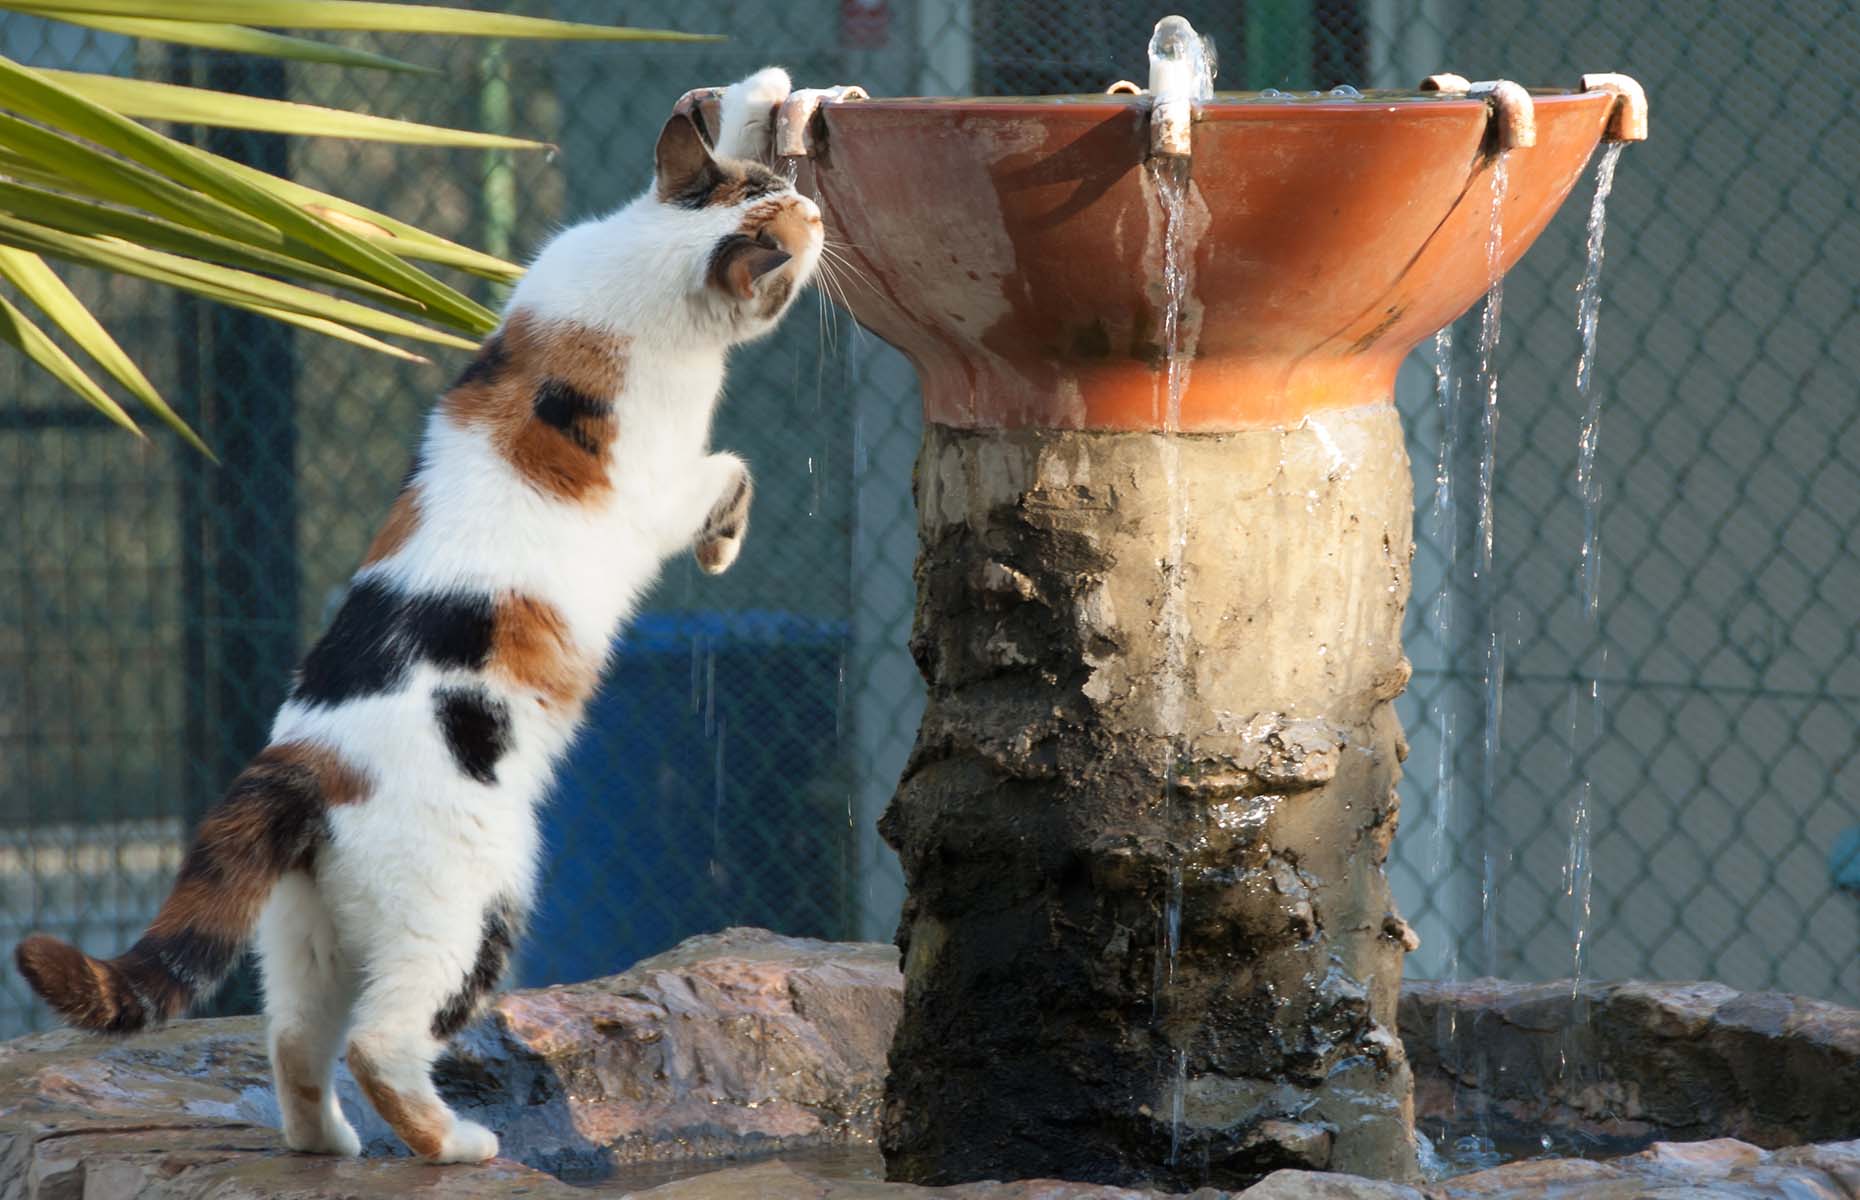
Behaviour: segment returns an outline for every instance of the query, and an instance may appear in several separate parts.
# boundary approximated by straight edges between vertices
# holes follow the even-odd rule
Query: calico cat
[[[669,557],[690,546],[704,571],[720,573],[735,561],[747,526],[752,480],[739,457],[706,449],[728,348],[768,333],[814,275],[824,236],[818,208],[768,166],[770,113],[790,93],[787,74],[770,67],[727,90],[715,155],[690,117],[675,114],[657,140],[653,186],[617,213],[564,230],[545,246],[512,294],[501,323],[430,416],[411,472],[330,627],[305,657],[265,747],[203,820],[173,889],[145,935],[120,957],[100,961],[46,935],[29,936],[15,953],[21,974],[70,1024],[121,1035],[179,1015],[221,981],[253,934],[260,957],[271,1059],[286,1142],[295,1150],[355,1155],[361,1146],[331,1087],[339,1052],[376,1110],[415,1153],[435,1162],[480,1162],[498,1153],[493,1132],[455,1116],[434,1090],[429,1069],[445,1042],[473,1018],[499,980],[532,900],[540,846],[536,812],[621,627]]]

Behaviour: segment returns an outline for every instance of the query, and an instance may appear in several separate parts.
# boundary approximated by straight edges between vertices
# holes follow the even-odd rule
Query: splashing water
[[[1595,470],[1602,401],[1594,387],[1593,372],[1598,326],[1606,208],[1624,142],[1607,145],[1599,162],[1587,226],[1587,262],[1578,292],[1577,321],[1582,347],[1576,374],[1576,388],[1586,404],[1578,441],[1577,482],[1583,509],[1583,537],[1578,568],[1581,609],[1590,647],[1600,660],[1590,665],[1585,682],[1572,686],[1570,709],[1571,774],[1574,780],[1565,891],[1570,901],[1570,926],[1572,951],[1571,1020],[1566,1024],[1559,1066],[1567,1074],[1575,1050],[1571,1043],[1578,1027],[1586,1025],[1581,996],[1587,935],[1592,913],[1593,869],[1590,852],[1593,783],[1590,761],[1600,737],[1604,713],[1599,677],[1606,664],[1606,647],[1599,645],[1600,489]]]
[[[1157,103],[1178,98],[1199,101],[1211,100],[1218,63],[1213,41],[1197,33],[1184,17],[1172,15],[1160,19],[1154,27],[1148,50],[1150,69],[1150,89]]]

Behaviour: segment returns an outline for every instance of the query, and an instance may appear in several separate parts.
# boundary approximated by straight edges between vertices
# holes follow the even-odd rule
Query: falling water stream
[[[1172,742],[1164,792],[1164,827],[1173,843],[1174,791],[1179,762],[1185,747],[1189,633],[1183,575],[1189,524],[1188,502],[1179,474],[1182,401],[1188,378],[1188,353],[1181,321],[1188,302],[1194,247],[1186,226],[1190,173],[1189,158],[1152,157],[1146,165],[1158,200],[1162,223],[1164,296],[1161,329],[1165,368],[1158,399],[1162,462],[1170,497],[1168,538],[1164,560],[1164,591],[1159,615],[1164,635],[1164,666],[1159,717]],[[1179,16],[1158,21],[1149,45],[1152,120],[1167,107],[1204,102],[1213,96],[1214,59],[1212,45]],[[1183,872],[1178,850],[1173,853],[1161,923],[1152,1015],[1164,1016],[1164,999],[1173,983],[1180,942]],[[1170,1166],[1180,1157],[1187,1079],[1187,1046],[1175,1046],[1170,1105]]]
[[[1482,971],[1496,977],[1499,973],[1497,927],[1502,858],[1510,855],[1495,831],[1505,663],[1504,633],[1499,613],[1499,589],[1494,567],[1495,533],[1494,500],[1499,404],[1496,354],[1500,339],[1503,292],[1503,211],[1508,189],[1508,155],[1501,150],[1491,167],[1491,215],[1487,253],[1489,287],[1480,315],[1477,368],[1482,404],[1480,424],[1481,454],[1478,476],[1478,534],[1473,575],[1485,629],[1483,676],[1484,703],[1481,772],[1481,923]],[[1492,1093],[1491,1062],[1481,1050],[1476,1067],[1480,1100],[1477,1133],[1458,1147],[1469,1161],[1490,1158],[1496,1163],[1484,1098]]]
[[[1435,645],[1443,657],[1443,671],[1430,707],[1437,738],[1430,871],[1436,885],[1451,879],[1456,853],[1456,727],[1457,693],[1451,672],[1444,669],[1454,628],[1454,601],[1458,556],[1458,514],[1453,477],[1460,450],[1461,421],[1453,371],[1454,335],[1452,324],[1436,332],[1433,348],[1433,364],[1440,439],[1429,518],[1430,535],[1443,557],[1440,582],[1431,605],[1430,618]],[[1444,1056],[1457,1041],[1457,1006],[1443,1004],[1437,1012],[1436,1044]],[[1438,969],[1442,977],[1457,982],[1460,977],[1459,939],[1451,931],[1441,940],[1446,954]]]
[[[1572,1019],[1566,1024],[1560,1066],[1565,1074],[1571,1070],[1576,1030],[1587,1023],[1581,996],[1588,928],[1591,917],[1593,873],[1591,850],[1592,755],[1600,737],[1604,713],[1599,677],[1606,666],[1606,648],[1599,640],[1600,539],[1599,534],[1600,486],[1595,472],[1602,399],[1594,387],[1593,372],[1599,318],[1600,286],[1607,201],[1613,186],[1616,167],[1624,143],[1607,144],[1597,166],[1595,187],[1588,216],[1586,265],[1578,291],[1577,322],[1582,346],[1576,373],[1577,393],[1586,403],[1579,435],[1576,477],[1583,510],[1583,533],[1578,568],[1578,593],[1586,637],[1583,654],[1584,678],[1572,684],[1570,706],[1571,804],[1569,853],[1565,873],[1565,891],[1570,901]]]

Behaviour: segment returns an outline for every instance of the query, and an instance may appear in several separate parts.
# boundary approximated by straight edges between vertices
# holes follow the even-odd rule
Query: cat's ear
[[[655,178],[658,197],[661,201],[693,208],[702,207],[704,200],[723,176],[712,157],[701,132],[689,114],[675,113],[664,126],[655,149]]]
[[[713,257],[710,269],[710,278],[713,284],[743,300],[753,299],[755,282],[763,276],[784,266],[793,256],[783,249],[765,245],[747,237],[737,236],[723,242]]]

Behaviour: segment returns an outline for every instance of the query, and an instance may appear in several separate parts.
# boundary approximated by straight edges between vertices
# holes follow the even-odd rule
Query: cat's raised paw
[[[700,567],[709,574],[720,574],[731,566],[738,556],[747,527],[754,486],[746,467],[733,456],[719,456],[727,469],[725,483],[704,522],[693,547],[694,555]]]
[[[776,110],[790,95],[792,85],[788,73],[780,67],[767,67],[731,85],[725,90],[721,102],[721,127],[716,143],[718,152],[724,156],[770,161],[773,151],[773,133]]]
[[[759,106],[777,106],[787,99],[792,89],[791,76],[782,68],[770,65],[731,86],[726,92],[726,96],[740,88],[744,103]]]

